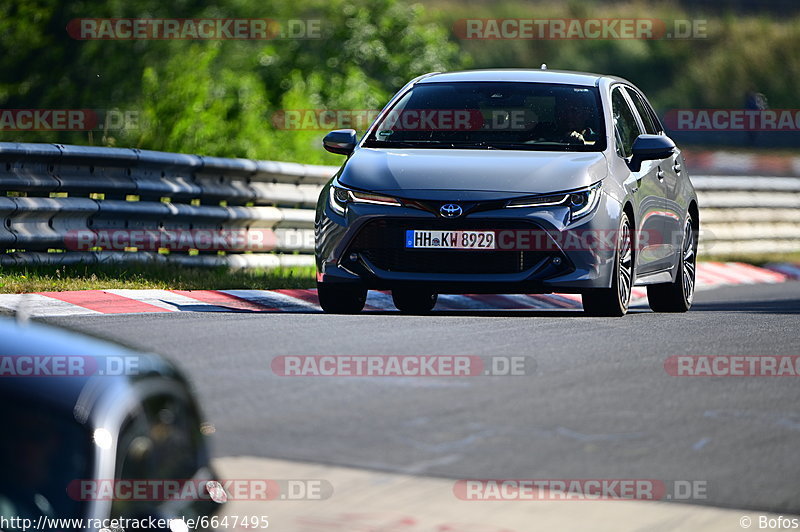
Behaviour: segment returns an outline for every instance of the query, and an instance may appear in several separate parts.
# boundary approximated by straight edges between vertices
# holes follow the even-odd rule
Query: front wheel
[[[631,224],[626,214],[623,213],[620,222],[617,241],[614,269],[611,288],[598,289],[582,294],[583,311],[590,316],[600,316],[617,317],[624,316],[627,312],[631,296],[631,292],[634,273],[634,260]]]
[[[438,295],[434,292],[425,290],[392,290],[392,296],[394,304],[400,312],[411,314],[424,314],[430,312],[434,307],[438,299]]]
[[[692,304],[696,281],[696,268],[697,240],[691,216],[688,215],[684,228],[680,259],[675,281],[671,283],[647,286],[648,303],[652,310],[656,312],[687,312]]]
[[[336,314],[355,314],[362,311],[366,302],[367,290],[364,288],[356,286],[322,283],[317,283],[318,297],[320,305],[324,312]]]

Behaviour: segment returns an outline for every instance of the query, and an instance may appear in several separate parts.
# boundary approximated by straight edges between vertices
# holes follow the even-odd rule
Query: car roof
[[[526,69],[485,69],[483,70],[470,70],[429,74],[421,79],[416,83],[459,82],[531,82],[565,84],[584,86],[597,86],[603,78],[628,83],[628,81],[618,77],[599,74],[580,72],[556,70]]]
[[[87,336],[33,322],[19,324],[12,319],[0,318],[0,357],[33,356],[78,356],[88,358],[98,358],[111,356],[122,357],[137,356],[138,375],[98,376],[0,376],[2,395],[21,401],[34,401],[65,412],[71,412],[78,402],[84,389],[90,384],[100,390],[127,385],[142,378],[156,376],[183,379],[176,368],[165,359],[157,355],[135,351],[122,346]]]

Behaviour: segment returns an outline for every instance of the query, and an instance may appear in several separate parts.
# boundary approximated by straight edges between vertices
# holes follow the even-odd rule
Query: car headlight
[[[568,195],[565,193],[560,193],[560,194],[526,197],[510,201],[506,206],[511,208],[528,207],[534,207],[558,205],[565,203]]]
[[[344,215],[346,205],[349,199],[348,191],[339,187],[331,186],[329,189],[329,204],[332,210],[338,214]]]
[[[530,196],[509,201],[505,206],[510,208],[535,207],[562,205],[570,207],[570,220],[573,221],[585,216],[593,211],[599,200],[601,186],[602,182],[598,182],[590,186],[579,190],[544,195]]]
[[[343,215],[348,203],[361,203],[383,205],[402,206],[401,202],[393,197],[372,193],[352,190],[332,185],[329,191],[329,202],[332,210],[337,213]]]
[[[568,201],[571,213],[571,221],[576,220],[593,212],[599,201],[602,182],[598,182],[588,187],[578,191],[570,192]]]

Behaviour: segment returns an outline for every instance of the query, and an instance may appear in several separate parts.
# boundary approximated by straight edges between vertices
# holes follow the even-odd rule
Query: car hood
[[[382,149],[360,148],[348,159],[338,179],[345,186],[388,193],[404,197],[415,197],[449,191],[473,191],[492,196],[547,193],[584,187],[603,179],[607,174],[607,163],[602,152],[558,152],[503,150],[421,149]]]

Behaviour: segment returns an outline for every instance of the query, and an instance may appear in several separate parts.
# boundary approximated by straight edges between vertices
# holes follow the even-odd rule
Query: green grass
[[[0,267],[0,293],[24,293],[48,291],[115,289],[254,289],[311,288],[315,286],[315,271],[314,267],[287,268],[265,271],[254,270],[230,271],[223,268],[211,269],[134,265],[78,265],[57,267],[49,266],[24,266]]]
[[[0,268],[0,293],[25,293],[51,291],[119,289],[204,289],[208,290],[223,289],[250,289],[313,288],[315,284],[315,271],[314,267],[296,268],[283,268],[269,271],[257,270],[230,271],[224,268],[214,269],[132,265],[82,265],[54,267],[48,266],[8,266]],[[775,262],[800,263],[800,252],[791,253],[750,255],[700,256],[700,261],[741,262],[759,265]]]

